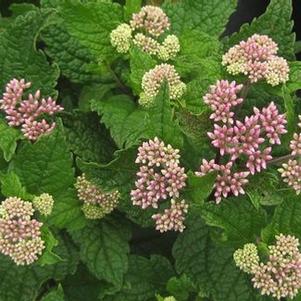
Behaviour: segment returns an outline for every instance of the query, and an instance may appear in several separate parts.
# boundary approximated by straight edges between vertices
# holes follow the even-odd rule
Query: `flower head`
[[[165,30],[169,29],[170,24],[167,16],[162,9],[156,6],[152,6],[148,5],[143,7],[142,8],[139,13],[133,14],[132,19],[130,22],[130,24],[133,30],[142,29],[146,30],[149,34],[155,37],[159,37]]]
[[[54,201],[53,197],[47,193],[44,193],[39,196],[34,197],[33,201],[33,205],[35,209],[39,211],[42,215],[47,216],[51,214],[53,209]]]
[[[148,99],[150,103],[153,102],[154,97],[157,95],[164,80],[166,80],[169,87],[170,99],[174,100],[181,98],[184,93],[186,89],[186,85],[181,81],[179,76],[174,67],[174,66],[167,64],[161,64],[156,66],[156,67],[145,73],[142,79],[142,88],[144,92],[143,97],[143,101],[140,101],[141,104],[146,103],[145,99]]]
[[[1,204],[0,229],[0,252],[8,256],[18,265],[28,265],[37,260],[39,255],[41,255],[44,248],[45,248],[43,240],[41,238],[41,227],[43,224],[34,219],[30,219],[33,213],[32,203],[23,201],[19,198],[12,197],[7,199]]]
[[[121,24],[115,29],[111,32],[110,37],[112,46],[116,48],[117,52],[122,53],[127,53],[129,50],[131,44],[132,36],[132,31],[131,27],[128,24],[125,23]]]
[[[258,150],[250,150],[246,151],[248,158],[246,165],[246,166],[252,174],[255,174],[255,172],[259,172],[263,169],[266,169],[267,167],[267,162],[271,160],[272,158],[271,154],[272,148],[270,147],[268,147],[263,150],[264,151]]]
[[[278,169],[279,173],[280,172],[284,182],[285,182],[295,190],[297,195],[300,194],[301,190],[301,167],[296,160],[291,160],[291,159],[286,163],[282,164],[282,168]]]
[[[254,275],[252,279],[254,287],[259,289],[262,295],[270,295],[277,299],[286,298],[294,299],[301,287],[301,254],[298,248],[299,246],[299,241],[294,236],[279,234],[281,235],[276,236],[276,244],[272,246],[269,246],[269,255],[267,264],[262,263],[253,270]]]
[[[174,59],[179,51],[180,51],[180,43],[178,37],[174,35],[168,35],[164,40],[161,46],[159,47],[158,52],[158,57],[163,61],[167,61],[171,59]]]
[[[259,116],[261,123],[265,130],[266,134],[266,135],[269,139],[270,144],[281,144],[280,137],[280,135],[287,133],[285,126],[287,122],[284,114],[279,114],[279,112],[274,102],[271,102],[268,107],[263,108],[261,112],[256,108],[254,108],[254,111],[257,116]]]
[[[135,45],[145,52],[150,54],[151,55],[157,55],[159,51],[160,45],[156,40],[141,33],[137,33],[134,38],[133,41],[134,45]]]
[[[165,209],[163,214],[159,213],[152,216],[156,223],[156,230],[157,230],[161,232],[165,232],[171,230],[182,232],[185,228],[184,222],[188,207],[184,200],[180,201],[177,201],[173,199],[171,201],[171,207],[167,209]]]
[[[259,265],[259,260],[258,251],[256,245],[252,243],[249,243],[244,245],[242,249],[237,249],[234,253],[233,257],[236,265],[237,266],[243,271],[249,274],[253,272],[255,268]]]
[[[21,126],[21,130],[24,134],[24,136],[30,140],[35,140],[43,134],[51,132],[55,126],[54,122],[50,123],[41,116],[46,115],[51,116],[63,110],[63,108],[57,104],[51,97],[40,99],[40,93],[39,89],[35,94],[30,94],[26,100],[22,100],[23,94],[25,89],[30,87],[32,83],[26,83],[24,79],[21,80],[13,79],[6,85],[6,91],[3,95],[3,99],[0,100],[0,107],[5,113],[9,125],[15,127]]]
[[[242,90],[243,85],[237,85],[235,81],[233,81],[230,83],[226,80],[218,80],[215,85],[210,86],[209,92],[203,98],[205,103],[208,104],[213,112],[210,116],[210,119],[212,119],[216,122],[221,121],[224,123],[233,123],[233,115],[234,117],[233,107],[237,106],[243,102],[242,98],[238,97],[238,93]]]
[[[267,83],[275,86],[281,83],[285,83],[288,79],[289,68],[285,59],[277,56],[278,46],[272,39],[265,35],[254,34],[245,41],[241,41],[238,45],[233,46],[223,57],[222,65],[226,66],[228,72],[234,75],[240,74],[241,73],[248,76],[250,82],[256,82],[262,79],[266,79]]]
[[[87,180],[85,174],[81,174],[83,175],[77,177],[77,181],[76,182],[75,187],[77,191],[78,198],[84,202],[82,209],[85,214],[87,218],[100,218],[107,214],[111,213],[118,204],[118,200],[120,196],[119,192],[117,191],[108,192],[104,192],[94,184]],[[101,217],[95,217],[99,215]],[[99,209],[95,207],[101,208]]]
[[[292,152],[290,153],[293,155],[301,155],[301,134],[294,133],[293,138],[294,139],[290,141],[290,147]]]
[[[138,149],[138,154],[136,159],[136,163],[141,165],[137,175],[138,178],[135,183],[136,188],[131,191],[132,200],[134,205],[137,205],[144,209],[150,206],[154,208],[158,208],[158,201],[167,199],[169,197],[179,197],[179,191],[186,185],[185,183],[187,176],[185,173],[184,168],[179,167],[179,150],[175,149],[170,145],[166,145],[156,137],[154,139],[143,143]]]

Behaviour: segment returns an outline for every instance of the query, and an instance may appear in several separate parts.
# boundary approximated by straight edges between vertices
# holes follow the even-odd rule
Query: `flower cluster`
[[[243,271],[249,274],[251,274],[254,270],[259,264],[259,260],[258,251],[256,245],[252,243],[248,243],[243,246],[243,249],[238,249],[234,252],[233,257],[234,260],[236,265],[237,266]]]
[[[219,150],[221,157],[229,158],[226,164],[220,164],[212,160],[210,161],[204,160],[197,175],[202,176],[212,171],[217,171],[217,176],[215,186],[215,196],[217,204],[221,201],[222,197],[226,197],[230,194],[236,195],[245,193],[243,187],[248,182],[247,177],[250,173],[254,174],[266,168],[268,161],[272,159],[271,153],[272,148],[266,144],[272,145],[281,143],[280,136],[287,132],[285,128],[286,122],[285,116],[279,112],[275,104],[272,102],[266,107],[260,110],[255,107],[253,115],[245,117],[243,121],[236,120],[233,108],[243,103],[243,99],[237,95],[243,89],[243,85],[238,85],[234,82],[230,82],[223,80],[210,87],[210,91],[204,97],[204,101],[215,112],[209,117],[215,121],[213,132],[208,132],[208,136],[212,141],[212,145]],[[246,171],[233,171],[235,165],[234,163],[239,156],[245,163]]]
[[[141,165],[137,174],[138,178],[135,183],[135,189],[131,191],[131,196],[133,204],[145,209],[149,207],[158,208],[160,201],[172,198],[171,203],[171,207],[165,210],[163,214],[159,213],[152,216],[156,223],[157,230],[164,232],[169,230],[182,231],[185,227],[183,223],[184,221],[184,217],[188,207],[184,200],[180,201],[178,200],[180,190],[186,186],[185,182],[187,177],[185,173],[184,168],[180,167],[179,162],[180,155],[178,149],[173,149],[170,145],[166,145],[156,137],[154,139],[143,143],[138,149],[138,153],[136,163]]]
[[[44,248],[44,242],[41,238],[41,227],[43,224],[32,218],[34,211],[31,203],[22,200],[16,197],[10,197],[1,203],[0,208],[0,252],[5,255],[9,256],[17,265],[28,265],[37,260],[39,255],[41,255]]]
[[[265,79],[267,83],[273,86],[279,85],[281,83],[285,83],[289,77],[289,67],[287,62],[284,58],[277,56],[278,46],[272,39],[265,35],[254,34],[245,41],[242,41],[238,44],[230,48],[228,52],[224,54],[222,64],[226,66],[228,72],[234,75],[242,73],[247,76],[251,82],[257,82],[258,80]]]
[[[120,196],[118,191],[109,192],[105,192],[101,191],[98,187],[86,179],[85,174],[80,175],[82,176],[77,177],[77,180],[75,184],[75,188],[77,189],[77,194],[79,199],[84,202],[82,209],[87,219],[99,219],[112,212],[117,205],[118,204],[118,200]]]
[[[292,158],[287,161],[286,163],[282,164],[282,168],[278,169],[284,182],[286,183],[295,190],[297,195],[300,194],[301,190],[301,165],[300,161],[301,149],[301,134],[294,133],[293,138],[290,142],[291,156]],[[301,129],[301,123],[298,123],[298,125]],[[300,121],[301,119],[301,114],[299,117]]]
[[[236,250],[234,254],[234,259],[237,266],[242,270],[252,275],[252,280],[254,288],[258,288],[262,295],[268,295],[278,299],[285,298],[293,299],[298,293],[301,287],[301,254],[299,250],[299,240],[293,236],[280,234],[275,237],[276,241],[275,245],[269,246],[268,259],[266,263],[260,262],[258,255],[257,247],[253,244],[246,244],[243,249]]]
[[[156,67],[145,73],[142,79],[142,87],[143,91],[140,95],[139,103],[145,106],[149,106],[153,103],[154,99],[158,93],[163,82],[166,80],[167,84],[168,84],[169,88],[170,99],[174,100],[178,99],[182,97],[186,90],[186,85],[181,81],[179,76],[176,71],[174,66],[165,63],[156,66]]]
[[[156,56],[163,61],[167,61],[175,58],[180,49],[180,44],[178,38],[174,35],[167,35],[163,40],[162,35],[169,29],[170,25],[168,17],[161,8],[154,6],[146,5],[137,13],[133,14],[129,24],[124,23],[120,25],[112,31],[110,37],[112,46],[116,48],[117,52],[122,53],[127,53],[131,46],[131,42],[143,51]]]
[[[293,236],[280,234],[281,235],[276,236],[276,244],[272,246],[269,246],[269,255],[267,264],[261,263],[254,269],[254,274],[252,279],[254,287],[259,289],[262,295],[270,295],[278,299],[289,297],[288,298],[292,299],[297,295],[299,290],[301,287],[301,254],[298,248],[299,246],[299,240]]]
[[[42,117],[45,115],[52,115],[63,110],[61,106],[57,105],[55,101],[50,97],[40,100],[40,93],[39,89],[34,95],[30,93],[26,100],[23,99],[24,90],[30,87],[32,83],[26,83],[24,79],[18,80],[13,78],[6,86],[6,90],[3,95],[3,99],[0,100],[0,109],[4,111],[9,125],[13,127],[21,126],[21,130],[26,138],[30,140],[35,140],[42,134],[51,132],[55,128],[55,123],[50,123]]]
[[[35,196],[33,199],[33,205],[35,209],[39,211],[42,215],[47,216],[51,214],[53,209],[54,201],[53,197],[47,193],[43,193],[39,196]]]

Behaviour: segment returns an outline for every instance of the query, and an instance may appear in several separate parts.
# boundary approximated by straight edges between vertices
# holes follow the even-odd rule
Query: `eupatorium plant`
[[[299,300],[301,296],[301,262],[299,241],[301,237],[301,101],[301,63],[297,59],[300,44],[292,30],[292,0],[271,0],[263,14],[230,34],[228,23],[235,24],[237,0],[155,0],[97,0],[43,0],[39,1],[4,1],[0,8],[0,158],[0,301],[122,301],[240,301]]]

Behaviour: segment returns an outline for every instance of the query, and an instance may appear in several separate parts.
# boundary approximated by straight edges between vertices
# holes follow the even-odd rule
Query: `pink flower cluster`
[[[293,138],[290,142],[291,155],[292,159],[288,159],[287,163],[282,164],[282,168],[278,169],[279,173],[280,172],[284,182],[286,183],[295,190],[297,195],[300,194],[301,190],[301,165],[299,157],[301,154],[301,134],[294,133]],[[298,125],[301,129],[301,123],[298,123]],[[301,114],[299,117],[300,121],[301,119]]]
[[[276,244],[269,247],[269,255],[267,264],[261,263],[253,270],[253,277],[252,279],[254,287],[259,289],[262,295],[270,295],[279,300],[282,298],[288,298],[293,299],[298,293],[301,287],[301,254],[299,250],[299,240],[293,236],[280,234],[281,235],[276,236]]]
[[[44,248],[44,242],[41,238],[41,227],[43,224],[34,219],[31,218],[34,212],[31,202],[27,202],[15,197],[10,197],[1,203],[0,208],[0,252],[5,255],[10,256],[13,261],[18,265],[28,265],[37,260],[39,255],[41,255]]]
[[[26,138],[30,140],[35,140],[42,134],[51,132],[55,128],[55,123],[50,123],[43,118],[44,115],[52,115],[63,110],[61,106],[57,105],[55,101],[50,97],[49,98],[40,100],[40,91],[38,90],[34,95],[30,94],[27,99],[23,100],[24,90],[30,87],[32,83],[26,83],[24,79],[18,80],[13,78],[6,86],[6,90],[3,95],[3,99],[0,100],[0,109],[4,111],[9,125],[13,127],[21,126],[21,130]]]
[[[228,156],[229,160],[225,165],[219,164],[213,160],[209,161],[204,160],[197,175],[201,176],[212,171],[217,171],[217,177],[215,185],[215,196],[217,204],[221,201],[222,197],[226,197],[230,194],[238,195],[239,194],[244,194],[243,186],[248,182],[247,177],[249,173],[253,174],[266,168],[267,162],[272,159],[271,153],[272,147],[265,145],[268,143],[272,145],[281,143],[280,136],[287,132],[285,128],[286,120],[284,115],[280,114],[275,104],[272,102],[266,107],[261,110],[254,108],[254,114],[250,116],[245,117],[243,122],[235,119],[235,113],[231,110],[237,105],[242,103],[243,99],[238,97],[238,93],[243,87],[234,83],[223,80],[210,87],[210,91],[204,96],[204,100],[211,108],[215,112],[210,117],[215,121],[222,124],[214,124],[214,131],[207,133],[214,147],[218,149],[221,156]],[[245,165],[247,171],[233,172],[235,161],[240,155],[247,158]]]
[[[278,46],[272,39],[265,35],[254,34],[245,41],[241,41],[238,45],[233,46],[225,55],[224,53],[222,64],[226,66],[228,72],[234,75],[241,73],[247,75],[251,82],[256,82],[259,80],[264,79],[273,86],[279,85],[280,83],[284,83],[288,80],[289,74],[289,67],[286,60],[281,57],[277,56]]]
[[[143,7],[142,8],[139,13],[133,14],[132,19],[130,22],[130,24],[133,30],[138,29],[143,29],[149,33],[151,35],[155,37],[159,37],[165,30],[169,29],[170,24],[167,16],[160,7],[148,5]]]
[[[179,193],[186,185],[185,181],[187,177],[185,173],[184,168],[180,167],[179,162],[180,155],[178,149],[173,149],[170,145],[166,145],[156,137],[154,139],[143,143],[138,149],[138,153],[136,163],[141,165],[137,174],[138,178],[135,183],[136,188],[131,191],[131,197],[134,205],[139,205],[143,210],[149,207],[158,208],[160,201],[170,198],[176,199],[179,198]],[[185,205],[185,201],[179,202],[172,200],[171,203],[171,208],[165,210],[164,214],[157,214],[153,215],[153,219],[156,221],[157,229],[161,231],[161,232],[169,230],[182,231],[184,227],[183,223],[184,217],[183,217],[187,210],[187,205]]]
[[[118,200],[120,196],[118,191],[104,192],[95,185],[86,179],[85,173],[78,177],[76,182],[75,187],[77,191],[78,198],[84,203],[82,209],[85,215],[89,219],[99,219],[112,212],[118,204]]]

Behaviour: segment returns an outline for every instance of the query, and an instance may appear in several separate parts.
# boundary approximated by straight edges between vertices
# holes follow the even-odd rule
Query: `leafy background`
[[[141,90],[140,84],[143,74],[157,63],[153,58],[135,48],[125,57],[118,55],[110,45],[109,34],[117,25],[129,19],[132,13],[138,11],[142,5],[141,0],[112,1],[107,0],[43,0],[11,3],[6,15],[0,18],[0,83],[2,88],[10,78],[23,78],[33,83],[32,90],[41,89],[42,94],[56,97],[65,109],[58,120],[56,130],[33,144],[24,140],[18,131],[7,126],[2,115],[0,122],[0,165],[1,199],[14,195],[26,199],[30,194],[51,193],[55,200],[54,213],[45,221],[56,241],[54,251],[61,260],[42,265],[37,263],[29,267],[17,267],[6,257],[0,255],[0,301],[28,301],[32,300],[55,301],[70,300],[141,301],[156,300],[156,295],[166,296],[173,295],[179,301],[191,300],[216,301],[262,301],[271,299],[262,297],[253,289],[248,278],[235,267],[232,257],[233,251],[245,243],[259,240],[268,244],[276,233],[293,234],[301,239],[301,198],[281,184],[273,167],[251,180],[246,197],[230,198],[218,206],[206,201],[211,192],[214,180],[212,175],[201,178],[193,176],[202,158],[209,158],[212,154],[206,135],[208,128],[208,112],[201,100],[209,85],[226,75],[220,65],[222,53],[239,41],[255,33],[267,34],[279,43],[281,55],[290,60],[291,76],[285,88],[270,89],[262,84],[256,85],[249,95],[250,107],[258,102],[262,104],[274,98],[287,114],[289,121],[288,142],[295,129],[296,116],[301,110],[296,91],[301,88],[301,63],[295,60],[296,44],[291,22],[292,4],[290,0],[271,0],[267,9],[261,16],[249,23],[244,24],[238,32],[228,36],[223,34],[229,19],[237,7],[237,0],[213,0],[149,1],[161,5],[171,20],[172,31],[178,35],[181,43],[181,53],[173,63],[188,87],[184,102],[178,108],[171,105],[166,87],[162,87],[153,108],[145,110],[137,105],[137,96]],[[186,221],[187,229],[181,234],[161,234],[153,230],[152,213],[132,206],[129,196],[137,169],[134,162],[139,142],[156,136],[180,149],[185,170],[190,170],[185,197],[191,208]],[[74,189],[75,177],[83,171],[97,184],[106,189],[119,189],[121,196],[119,207],[113,214],[97,222],[86,221],[81,211],[81,204]],[[277,153],[286,153],[287,142]]]

